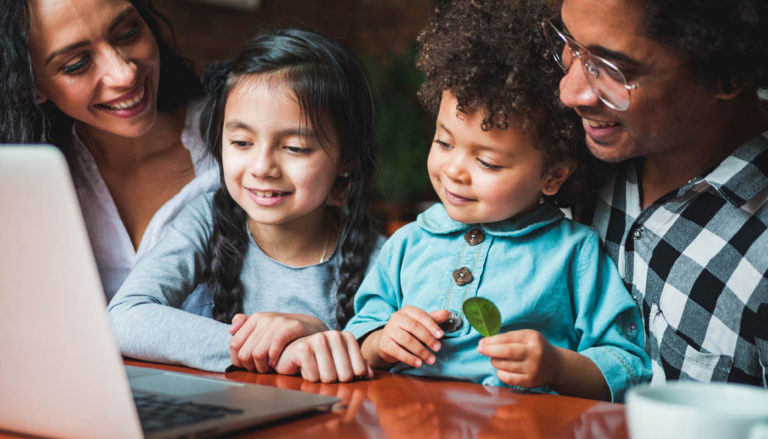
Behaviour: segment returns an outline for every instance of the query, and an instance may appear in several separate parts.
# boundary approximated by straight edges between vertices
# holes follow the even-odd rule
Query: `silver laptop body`
[[[223,417],[149,433],[145,437],[214,436],[320,408],[327,409],[340,399],[319,395],[258,385],[211,379],[153,369],[129,367],[127,374],[107,319],[105,299],[70,175],[64,158],[56,148],[48,146],[4,146],[0,147],[0,429],[40,436],[91,438],[139,438],[145,436],[132,394],[155,393],[162,397],[180,397],[198,404],[222,406],[232,410]]]

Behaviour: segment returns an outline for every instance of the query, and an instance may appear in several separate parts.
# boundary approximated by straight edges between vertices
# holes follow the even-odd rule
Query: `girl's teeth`
[[[142,87],[136,95],[132,99],[114,104],[102,104],[110,109],[117,110],[124,110],[132,107],[139,103],[143,99],[144,95],[144,88]]]
[[[254,191],[255,194],[260,197],[275,197],[279,195],[279,193],[277,192],[266,192]]]

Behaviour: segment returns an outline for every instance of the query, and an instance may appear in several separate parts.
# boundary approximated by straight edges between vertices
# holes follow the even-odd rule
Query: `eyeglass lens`
[[[548,20],[544,26],[545,36],[550,45],[556,62],[566,71],[570,68],[576,58],[581,60],[582,69],[589,85],[602,102],[611,108],[620,111],[624,111],[629,107],[630,99],[630,94],[627,88],[625,76],[614,66],[603,59],[593,55],[585,48],[566,36],[555,27],[554,23]]]

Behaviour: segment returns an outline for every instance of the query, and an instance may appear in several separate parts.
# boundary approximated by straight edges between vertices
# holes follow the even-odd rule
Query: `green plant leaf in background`
[[[501,316],[499,310],[492,301],[481,297],[474,297],[466,300],[463,304],[463,311],[472,327],[485,337],[491,336],[497,334],[501,327]]]

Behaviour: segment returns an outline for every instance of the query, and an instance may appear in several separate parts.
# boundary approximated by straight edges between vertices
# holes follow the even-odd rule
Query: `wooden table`
[[[374,380],[340,384],[309,383],[297,377],[245,372],[212,373],[181,367],[133,361],[126,361],[127,365],[153,367],[205,376],[331,395],[343,399],[328,413],[316,413],[250,430],[234,437],[256,437],[301,439],[316,438],[410,438],[419,439],[442,438],[611,438],[624,439],[628,438],[623,405],[562,396],[518,393],[506,388],[489,387],[471,383],[417,378],[378,371]]]

